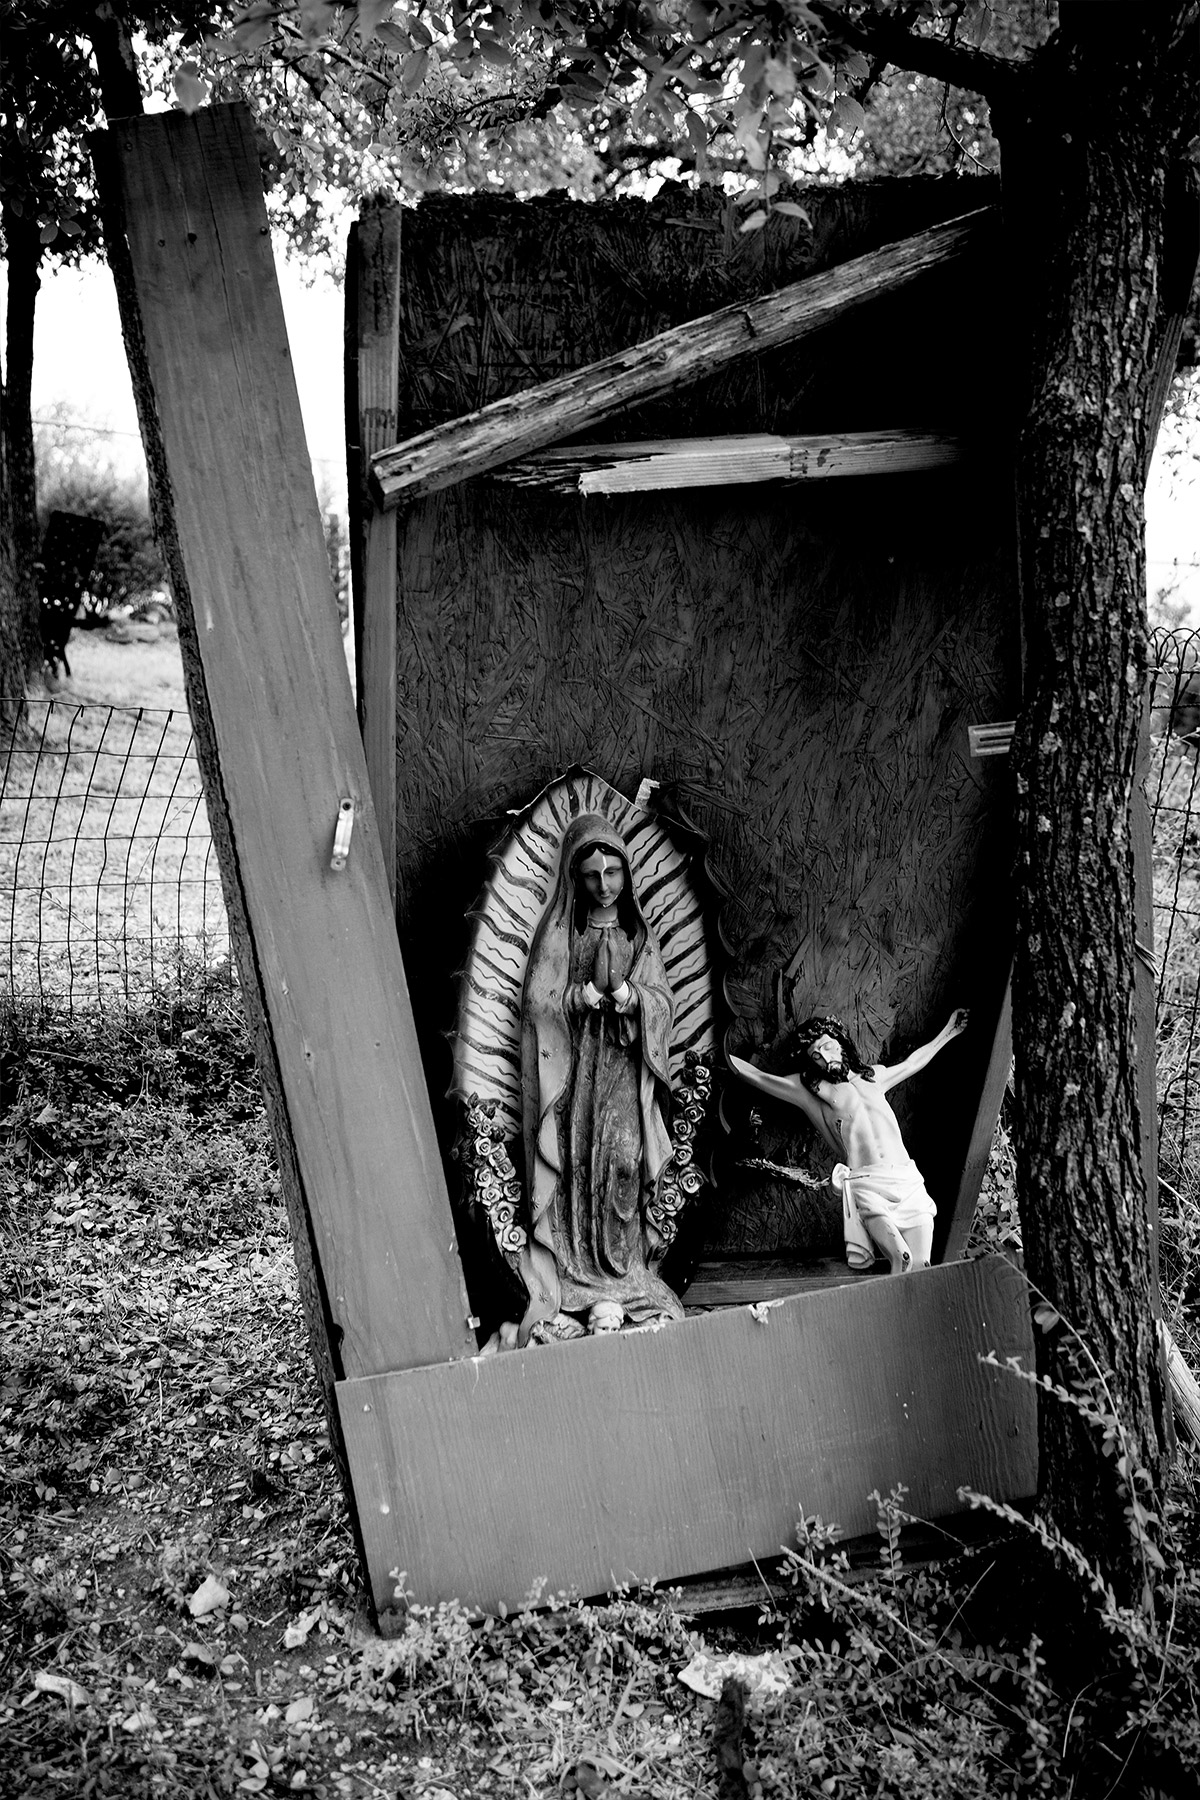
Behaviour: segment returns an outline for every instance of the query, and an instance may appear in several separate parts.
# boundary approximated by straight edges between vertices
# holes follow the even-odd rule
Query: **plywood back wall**
[[[644,774],[666,783],[710,841],[710,869],[728,892],[721,908],[729,997],[747,1050],[775,1034],[780,976],[799,1009],[839,1012],[872,1055],[902,1049],[941,1022],[937,1012],[959,1002],[990,1004],[1006,922],[1007,764],[969,759],[967,724],[1013,715],[1015,668],[1010,594],[1001,557],[971,552],[951,526],[964,498],[954,479],[897,477],[839,493],[731,493],[563,502],[505,490],[466,489],[420,504],[402,523],[397,708],[398,912],[420,1016],[448,1025],[445,976],[460,960],[463,911],[483,880],[485,847],[505,814],[576,760],[632,793]]]
[[[854,481],[576,500],[480,481],[417,503],[399,517],[396,720],[397,912],[433,1090],[443,1091],[465,921],[506,813],[577,761],[631,793],[650,775],[710,839],[709,866],[719,887],[732,1046],[749,1054],[776,1035],[782,1001],[841,1014],[871,1056],[900,1054],[940,1025],[952,1004],[976,1005],[980,1030],[940,1067],[936,1104],[927,1073],[902,1095],[908,1139],[939,1201],[952,1197],[975,1110],[1009,949],[1007,763],[970,760],[967,726],[1014,716],[1019,653],[1008,499],[1002,467],[984,451],[967,469]],[[913,193],[815,203],[817,230],[778,243],[755,272],[715,234],[702,207],[690,232],[669,207],[579,208],[464,201],[419,209],[402,242],[401,431],[415,430],[727,300],[914,229],[962,205],[919,183]],[[883,351],[862,326],[828,333],[814,350],[768,358],[604,429],[605,436],[931,424],[978,431],[996,369],[934,365],[936,293],[878,310]],[[834,1209],[805,1204],[802,1191],[745,1191],[733,1179],[705,1235],[712,1250],[837,1249]],[[805,1139],[769,1108],[759,1153],[803,1160]],[[570,292],[596,282],[571,313]]]

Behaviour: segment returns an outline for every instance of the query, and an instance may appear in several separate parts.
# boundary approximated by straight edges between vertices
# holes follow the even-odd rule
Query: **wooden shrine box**
[[[486,1300],[479,1256],[460,1258],[447,1182],[454,1116],[430,1105],[446,1085],[456,963],[495,824],[550,776],[585,758],[614,785],[653,779],[707,849],[733,1041],[752,1049],[794,1005],[841,1005],[872,1050],[893,1051],[928,1028],[930,1010],[967,1000],[977,1010],[937,1099],[915,1087],[907,1126],[959,1242],[1006,1067],[1001,995],[1007,946],[1004,762],[972,759],[965,729],[1002,723],[1015,698],[1003,472],[980,453],[948,470],[947,426],[998,417],[975,358],[960,361],[968,403],[943,374],[961,307],[926,274],[977,240],[978,222],[921,227],[958,197],[918,186],[813,199],[816,246],[778,223],[743,249],[708,203],[670,196],[653,209],[436,205],[404,219],[375,212],[359,232],[352,341],[362,439],[378,492],[424,454],[424,499],[404,512],[364,509],[359,576],[363,735],[353,712],[271,250],[252,120],[239,104],[121,120],[93,141],[106,238],[179,623],[187,689],[239,971],[277,1144],[314,1358],[341,1449],[376,1610],[403,1584],[423,1599],[512,1608],[540,1581],[593,1594],[636,1576],[677,1579],[770,1557],[814,1511],[855,1536],[876,1523],[870,1492],[906,1482],[912,1511],[932,1520],[964,1508],[966,1488],[1017,1501],[1037,1482],[1034,1392],[995,1363],[1032,1352],[1024,1280],[1002,1259],[947,1263],[909,1278],[859,1281],[817,1269],[830,1221],[739,1168],[749,1122],[731,1093],[716,1205],[697,1215],[677,1271],[739,1258],[738,1279],[703,1269],[686,1293],[727,1301],[813,1280],[825,1290],[696,1312],[666,1328],[480,1356],[463,1274]],[[550,492],[535,458],[532,488],[455,482],[560,440],[581,388],[644,398],[710,370],[712,383],[620,426],[669,438],[652,453],[592,452],[588,480],[691,481],[692,487],[613,500]],[[433,453],[395,437],[522,382],[481,460],[489,420],[434,428]],[[716,319],[630,349],[631,339],[730,296]],[[540,380],[617,342],[616,367]],[[822,471],[899,466],[909,474],[803,482]],[[762,1148],[810,1153],[764,1117]],[[909,304],[863,305],[920,277]],[[792,352],[821,323],[820,356]],[[680,450],[684,426],[720,440]]]
[[[359,614],[359,677],[372,787],[381,816],[392,819],[396,911],[430,1089],[443,1096],[467,920],[506,814],[578,762],[630,796],[650,777],[661,810],[687,819],[706,841],[730,1049],[751,1057],[794,1016],[835,1012],[871,1058],[897,1058],[933,1033],[956,1004],[971,1007],[971,1033],[896,1096],[907,1139],[940,1208],[936,1254],[961,1252],[990,1140],[1009,1048],[1003,1010],[1011,932],[1009,760],[971,753],[970,728],[1015,717],[1019,655],[1002,356],[980,353],[959,327],[995,282],[984,252],[794,347],[733,363],[680,393],[627,412],[572,441],[678,440],[764,433],[831,438],[847,466],[866,443],[883,473],[825,477],[827,458],[813,453],[811,478],[649,491],[579,495],[534,484],[578,478],[552,456],[452,486],[400,509],[394,577],[375,568]],[[632,345],[668,327],[906,236],[978,200],[981,184],[922,180],[806,193],[812,227],[778,215],[763,233],[738,235],[720,196],[668,190],[654,204],[447,198],[371,219],[359,230],[356,310],[378,313],[380,281],[396,280],[398,382],[392,442]],[[774,1295],[805,1279],[798,1264],[839,1256],[839,1215],[830,1197],[746,1173],[724,1158],[716,1203],[686,1225],[672,1272],[710,1297],[721,1279],[753,1280],[752,1257]],[[736,1138],[772,1162],[804,1161],[804,1142],[768,1104],[747,1136],[750,1096],[733,1085],[724,1110]],[[364,398],[381,356],[370,338],[358,365]],[[457,1125],[449,1104],[438,1121],[448,1149]],[[378,248],[386,235],[399,258],[381,273]],[[881,454],[868,433],[897,433]]]
[[[902,1126],[939,1208],[935,1261],[963,1250],[1008,1072],[1012,912],[1009,772],[1003,726],[1018,710],[1019,651],[1004,357],[977,332],[996,287],[997,249],[985,224],[970,253],[784,347],[715,361],[698,380],[598,421],[581,405],[540,454],[501,451],[478,477],[447,466],[414,497],[381,496],[379,452],[732,304],[740,305],[989,203],[989,184],[911,180],[804,194],[810,224],[778,215],[752,235],[720,195],[665,188],[653,202],[428,198],[417,209],[369,211],[350,243],[347,344],[360,717],[417,1028],[452,1194],[459,1109],[447,1094],[456,991],[474,905],[507,814],[576,764],[630,796],[649,778],[656,807],[705,852],[726,1048],[752,1057],[792,1019],[836,1012],[871,1059],[898,1059],[966,1004],[970,1032],[896,1095]],[[794,1504],[833,1512],[849,1530],[870,1526],[870,1487],[896,1478],[923,1492],[917,1509],[957,1510],[963,1432],[992,1457],[984,1482],[1014,1498],[1033,1492],[1037,1449],[1029,1388],[979,1372],[978,1351],[1029,1349],[1023,1284],[1006,1265],[957,1265],[902,1283],[850,1276],[841,1258],[840,1210],[830,1194],[745,1168],[747,1161],[822,1166],[803,1130],[726,1080],[714,1196],[685,1220],[666,1272],[691,1309],[796,1296],[762,1356],[744,1308],[655,1337],[584,1343],[342,1386],[340,1408],[377,1601],[400,1558],[421,1598],[452,1592],[489,1605],[540,1574],[588,1590],[631,1574],[677,1576],[778,1547]],[[497,1324],[487,1242],[471,1218],[455,1217],[474,1313]],[[727,1432],[715,1498],[691,1463],[695,1439]],[[805,1440],[808,1475],[784,1478],[773,1427]],[[863,1368],[874,1357],[900,1411],[886,1421]],[[614,1460],[638,1471],[627,1497],[602,1474]],[[918,1396],[929,1410],[916,1440],[902,1440]],[[958,1399],[932,1393],[947,1356]],[[547,1518],[575,1520],[548,1546]]]

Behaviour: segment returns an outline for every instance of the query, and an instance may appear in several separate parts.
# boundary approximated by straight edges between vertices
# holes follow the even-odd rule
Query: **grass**
[[[8,991],[82,1004],[122,1001],[145,963],[153,986],[185,947],[210,959],[227,952],[228,939],[222,895],[187,712],[33,701],[18,733],[0,751],[0,941],[8,941]]]
[[[470,1800],[480,1796],[752,1796],[1174,1793],[1200,1757],[1185,1728],[1195,1709],[1195,1575],[1176,1569],[1169,1649],[1125,1644],[1087,1693],[1078,1693],[1078,1634],[1104,1635],[1074,1592],[1047,1605],[1051,1575],[1010,1546],[950,1565],[939,1578],[903,1571],[897,1496],[880,1504],[882,1581],[867,1595],[849,1589],[826,1529],[802,1521],[791,1569],[796,1602],[701,1632],[660,1599],[629,1595],[604,1608],[563,1600],[503,1621],[471,1622],[457,1606],[413,1610],[399,1639],[374,1636],[303,1330],[290,1243],[246,1032],[227,990],[191,984],[119,1020],[11,1014],[0,1064],[0,1623],[0,1794],[30,1800],[102,1794],[212,1800],[259,1792]],[[715,1702],[679,1680],[694,1655],[732,1650],[781,1658],[791,1685],[763,1709],[746,1713],[736,1684]],[[1184,1533],[1197,1529],[1186,1479],[1173,1500]],[[1055,1630],[1069,1603],[1082,1613],[1066,1646]]]
[[[305,1338],[288,1235],[250,1051],[229,982],[174,952],[168,983],[150,979],[118,920],[111,951],[120,1004],[114,1012],[47,1015],[19,997],[0,1019],[0,1800],[122,1796],[220,1800],[256,1793],[436,1800],[626,1795],[651,1800],[799,1800],[799,1796],[1180,1796],[1194,1793],[1199,1769],[1200,1528],[1193,1457],[1184,1453],[1168,1502],[1167,1561],[1152,1614],[1128,1616],[1058,1569],[1019,1528],[994,1549],[923,1574],[903,1568],[903,1495],[880,1500],[880,1580],[852,1590],[829,1529],[801,1519],[789,1566],[795,1601],[700,1631],[660,1596],[626,1595],[605,1608],[556,1599],[507,1620],[469,1621],[460,1608],[411,1609],[399,1639],[374,1636]],[[1168,744],[1156,837],[1156,898],[1177,923],[1166,949],[1159,1051],[1164,1114],[1161,1249],[1165,1305],[1177,1343],[1200,1362],[1200,1155],[1197,1144],[1195,761]],[[736,1683],[705,1699],[679,1679],[695,1656],[733,1651],[782,1659],[791,1685],[757,1712]],[[1012,1248],[1019,1242],[1008,1134],[1000,1131],[976,1226],[979,1247]],[[147,646],[108,646],[122,666],[144,662]]]
[[[633,1602],[597,1613],[573,1609],[569,1629],[526,1620],[479,1639],[452,1611],[396,1646],[373,1636],[303,1329],[294,1264],[248,1042],[227,994],[216,991],[196,1005],[85,1026],[12,1015],[0,1073],[4,1104],[0,1222],[0,1615],[7,1638],[0,1698],[0,1792],[30,1800],[67,1793],[229,1795],[266,1790],[348,1795],[542,1793],[591,1752],[645,1776],[666,1756],[652,1789],[665,1796],[704,1792],[708,1704],[677,1683],[687,1636],[679,1621]],[[188,1603],[209,1576],[225,1591],[225,1603],[194,1617]]]

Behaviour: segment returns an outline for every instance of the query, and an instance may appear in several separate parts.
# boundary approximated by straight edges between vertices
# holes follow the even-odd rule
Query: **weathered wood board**
[[[589,430],[623,411],[695,383],[715,367],[788,346],[883,296],[890,296],[933,270],[959,261],[975,248],[991,219],[986,210],[941,224],[753,299],[739,301],[527,390],[495,399],[482,409],[376,454],[371,461],[371,481],[377,503],[386,509],[487,472],[582,430]]]
[[[396,626],[396,522],[393,514],[380,512],[371,505],[367,481],[369,457],[395,437],[399,349],[397,312],[401,214],[394,206],[369,205],[353,229],[347,260],[345,412],[348,478],[356,487],[356,529],[352,534],[351,556],[356,607],[355,628],[361,663],[378,673],[374,682],[358,684],[359,719],[368,766],[377,771],[372,791],[389,885],[394,885],[396,827],[394,769]]]
[[[909,1510],[930,1520],[961,1511],[960,1484],[1015,1502],[1035,1493],[1037,1464],[1035,1398],[1031,1384],[978,1361],[987,1351],[1033,1359],[1026,1283],[1011,1264],[996,1258],[779,1302],[759,1320],[746,1308],[710,1313],[652,1333],[614,1335],[344,1383],[337,1391],[376,1607],[391,1607],[397,1569],[420,1602],[455,1598],[488,1611],[519,1606],[536,1582],[593,1594],[636,1579],[672,1579],[771,1555],[793,1540],[797,1516],[818,1513],[852,1537],[875,1526],[870,1491],[907,1483]]]
[[[342,647],[270,244],[253,128],[242,107],[121,120],[96,142],[107,237],[153,485],[155,517],[178,611],[188,696],[241,977],[272,1114],[318,1360],[324,1373],[353,1377],[473,1350],[462,1279]],[[344,799],[355,809],[348,863],[339,873],[330,868],[335,826]]]
[[[972,1032],[897,1095],[902,1124],[940,1209],[936,1253],[965,1238],[994,1107],[1010,937],[1010,777],[1007,759],[973,757],[967,728],[1014,717],[1020,690],[1009,476],[980,427],[1000,404],[1001,361],[948,365],[941,326],[952,289],[928,287],[879,309],[884,340],[905,346],[880,380],[878,355],[862,356],[871,315],[831,326],[819,343],[772,351],[621,416],[601,446],[585,442],[543,455],[537,465],[626,466],[625,444],[772,433],[776,438],[976,444],[970,463],[832,482],[585,495],[549,492],[486,476],[403,507],[398,523],[395,663],[359,665],[366,689],[396,706],[395,757],[371,775],[396,804],[396,905],[431,1088],[442,1092],[450,1076],[444,1047],[471,907],[505,814],[577,761],[632,795],[644,776],[706,837],[719,907],[730,1048],[753,1055],[793,1016],[820,1010],[843,1016],[869,1057],[899,1057],[938,1027],[955,1004],[972,1008]],[[963,209],[956,186],[900,183],[808,197],[814,231],[780,220],[766,244],[730,238],[718,198],[673,193],[654,206],[441,200],[405,214],[398,277],[398,434],[414,435],[752,294],[787,284]],[[717,1205],[682,1230],[674,1275],[691,1256],[838,1255],[841,1216],[829,1193],[750,1177],[727,1158]],[[804,1162],[812,1147],[792,1118],[766,1106],[751,1154],[782,1163]],[[745,1143],[750,1096],[732,1087],[724,1113]],[[447,1150],[457,1123],[445,1108],[438,1123]]]
[[[736,485],[904,473],[958,463],[970,455],[966,443],[934,433],[878,432],[787,438],[765,434],[637,443],[590,444],[556,448],[504,464],[491,472],[493,480],[583,495]]]

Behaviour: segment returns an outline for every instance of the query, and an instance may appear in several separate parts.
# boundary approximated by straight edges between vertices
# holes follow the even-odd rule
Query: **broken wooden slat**
[[[463,1354],[474,1348],[447,1198],[356,723],[271,250],[254,133],[244,106],[121,120],[94,142],[107,241],[152,481],[156,528],[167,559],[178,614],[188,699],[241,978],[280,1155],[315,1349],[324,1371],[356,1375]],[[348,865],[331,870],[334,829],[345,799],[354,803]]]
[[[389,887],[395,894],[396,772],[395,739],[396,703],[397,549],[396,516],[373,507],[367,475],[371,455],[395,440],[399,373],[398,304],[402,212],[391,204],[368,203],[351,235],[347,258],[348,281],[353,295],[355,335],[348,368],[346,418],[352,479],[357,478],[360,531],[356,547],[355,585],[356,661],[359,695],[359,719]]]
[[[980,244],[987,208],[851,260],[745,304],[736,303],[661,333],[624,351],[502,399],[377,454],[372,460],[372,478],[379,504],[387,508],[492,470],[593,426],[627,408],[700,379],[731,358],[755,355],[793,342],[885,293],[893,293],[932,269],[944,266]]]
[[[653,1331],[615,1334],[339,1384],[337,1396],[376,1607],[392,1605],[396,1569],[421,1602],[457,1598],[473,1608],[519,1607],[536,1581],[593,1595],[635,1579],[676,1579],[775,1553],[792,1539],[797,1516],[817,1512],[852,1537],[876,1526],[872,1489],[907,1483],[909,1509],[928,1519],[964,1510],[957,1489],[967,1484],[1003,1501],[1027,1498],[1037,1486],[1036,1401],[1031,1384],[979,1360],[986,1351],[1032,1358],[1027,1284],[1010,1263],[993,1258],[777,1302],[758,1317],[745,1308],[713,1312]]]
[[[554,448],[495,470],[490,479],[565,493],[585,495],[903,473],[963,462],[967,451],[961,439],[944,434],[892,430],[790,437],[765,434]]]

